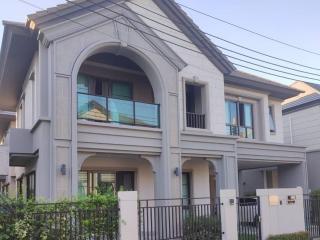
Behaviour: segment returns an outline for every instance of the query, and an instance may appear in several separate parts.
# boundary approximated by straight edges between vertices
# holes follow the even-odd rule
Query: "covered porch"
[[[308,190],[307,172],[305,148],[296,146],[273,143],[265,143],[243,140],[238,142],[237,148],[238,158],[239,193],[240,196],[255,196],[256,189],[285,188],[303,187],[305,194]]]
[[[113,192],[115,193],[119,191],[138,191],[140,199],[153,199],[155,195],[154,178],[154,174],[152,165],[149,160],[146,159],[139,155],[129,154],[109,154],[97,153],[87,157],[82,162],[81,160],[78,175],[78,195],[87,195],[95,193]]]

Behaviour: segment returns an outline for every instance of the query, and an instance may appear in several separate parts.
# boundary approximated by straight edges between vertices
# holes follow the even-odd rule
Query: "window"
[[[200,85],[188,84],[187,83],[185,88],[186,104],[186,121],[187,127],[204,129],[206,128],[205,119],[203,99],[203,93],[204,87]]]
[[[248,138],[252,139],[254,138],[253,123],[253,106],[252,104],[233,101],[231,101],[227,100],[225,104],[226,116],[226,131],[228,135],[232,135],[239,136],[244,138]]]
[[[270,133],[275,133],[276,131],[275,121],[274,112],[274,108],[273,106],[269,106],[269,119],[270,129]]]
[[[23,177],[22,177],[18,179],[17,180],[17,197],[20,198],[18,197],[23,197]]]
[[[87,94],[89,93],[89,80],[88,76],[81,74],[78,75],[77,85],[77,89],[78,93],[82,93]]]
[[[190,173],[186,172],[185,171],[182,175],[182,198],[190,199],[189,198],[191,197],[190,190]]]
[[[111,97],[113,98],[127,100],[132,100],[133,96],[132,95],[132,86],[130,83],[122,82],[113,82],[112,84],[111,93]]]
[[[103,193],[111,189],[113,192],[122,191],[131,191],[135,190],[135,176],[134,172],[127,171],[107,172],[93,172],[81,171],[79,174],[79,181],[78,190],[80,195],[86,195],[99,192]]]
[[[35,179],[36,177],[35,172],[32,172],[26,176],[27,184],[27,199],[35,199],[36,193],[35,195],[36,185]]]

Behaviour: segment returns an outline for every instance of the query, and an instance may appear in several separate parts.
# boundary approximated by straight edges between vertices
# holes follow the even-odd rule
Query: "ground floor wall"
[[[307,161],[308,175],[309,187],[311,191],[313,191],[320,190],[320,176],[319,172],[320,166],[320,150],[317,151],[307,152]]]

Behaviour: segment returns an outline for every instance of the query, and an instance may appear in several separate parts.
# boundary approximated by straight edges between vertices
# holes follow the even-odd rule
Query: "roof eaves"
[[[235,71],[229,75],[225,75],[225,83],[227,84],[234,85],[246,88],[267,92],[273,97],[283,100],[293,97],[303,92],[294,88],[273,81],[260,77],[254,75],[239,71]]]

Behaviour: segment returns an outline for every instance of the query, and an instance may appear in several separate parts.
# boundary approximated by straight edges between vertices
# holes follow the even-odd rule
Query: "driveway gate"
[[[163,240],[176,239],[195,240],[193,239],[202,240],[217,240],[222,239],[220,207],[220,199],[198,198],[191,199],[167,199],[145,200],[139,200],[139,225],[140,227],[139,232],[140,240]]]
[[[308,232],[311,239],[320,237],[320,195],[315,196],[309,195],[305,195],[304,198],[304,209],[305,217],[306,231]]]
[[[245,198],[239,198],[237,199],[238,211],[238,228],[239,240],[261,240],[261,228],[260,205],[260,201],[259,197],[247,197]]]

